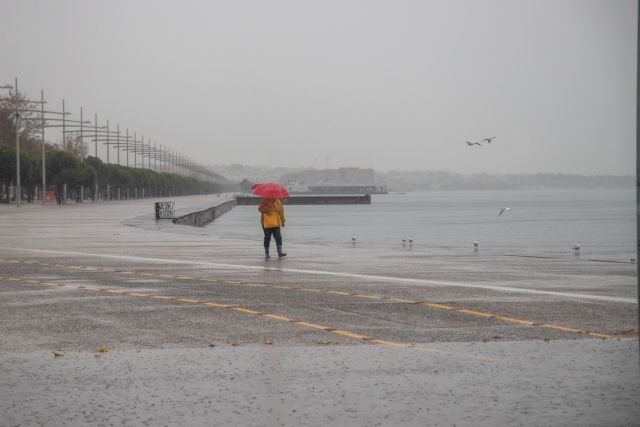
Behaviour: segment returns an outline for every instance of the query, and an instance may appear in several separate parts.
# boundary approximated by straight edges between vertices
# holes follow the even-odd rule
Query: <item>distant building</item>
[[[309,169],[284,175],[281,179],[282,182],[289,182],[306,185],[334,184],[337,185],[375,185],[375,171],[372,169],[363,169],[352,167],[349,168],[329,169]]]
[[[386,193],[386,187],[382,186],[376,186],[375,170],[371,169],[363,169],[352,167],[347,168],[331,169],[309,169],[290,174],[285,175],[281,178],[280,182],[288,182],[287,187],[290,193],[299,194],[377,194]]]

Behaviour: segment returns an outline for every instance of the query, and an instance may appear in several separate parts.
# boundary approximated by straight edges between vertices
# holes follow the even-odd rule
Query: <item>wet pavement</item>
[[[3,326],[0,342],[0,425],[380,425],[638,425],[640,411],[636,404],[640,395],[637,325],[637,264],[507,256],[484,256],[481,252],[447,256],[436,252],[392,253],[360,247],[335,248],[309,245],[287,245],[287,258],[264,260],[259,235],[252,241],[213,238],[202,229],[153,221],[153,200],[64,206],[0,206],[0,322]],[[218,203],[222,196],[175,198],[178,211],[196,210]]]

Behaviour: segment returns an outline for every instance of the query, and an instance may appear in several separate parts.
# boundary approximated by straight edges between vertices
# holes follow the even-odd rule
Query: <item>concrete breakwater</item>
[[[205,226],[233,208],[237,205],[258,205],[262,198],[254,196],[235,196],[234,199],[206,209],[190,213],[177,217],[172,220],[174,224],[181,225],[185,225],[201,227]],[[291,196],[286,199],[282,199],[284,205],[318,205],[341,204],[371,204],[371,195],[316,195],[314,196]]]
[[[286,199],[282,199],[283,204],[288,205],[316,205],[339,204],[371,204],[371,196],[367,194],[368,195],[315,195],[311,196],[293,195]],[[254,196],[236,196],[237,205],[258,205],[262,198]]]
[[[222,203],[222,204],[199,211],[190,213],[173,219],[173,224],[202,227],[210,223],[236,206],[236,200],[234,199]]]

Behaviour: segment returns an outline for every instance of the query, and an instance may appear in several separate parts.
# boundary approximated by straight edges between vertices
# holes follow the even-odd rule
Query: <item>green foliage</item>
[[[140,196],[144,188],[145,195],[161,196],[195,194],[199,194],[223,191],[223,186],[217,183],[200,181],[192,178],[170,173],[160,173],[145,169],[132,168],[113,164],[105,164],[98,158],[90,156],[83,161],[67,151],[50,148],[46,155],[46,172],[48,186],[54,187],[59,194],[62,187],[66,183],[68,192],[79,192],[81,188],[89,188],[92,192],[97,188],[106,198],[108,193],[113,196],[115,190],[121,189],[123,196],[128,188],[132,197],[137,188]],[[21,181],[24,194],[30,201],[33,197],[33,188],[41,183],[41,158],[25,152],[21,154]],[[4,184],[7,188],[11,184],[15,185],[16,161],[15,148],[6,146],[0,146],[0,185]]]
[[[99,188],[104,191],[108,186],[112,189],[145,189],[147,194],[162,195],[172,195],[195,194],[218,192],[223,191],[224,187],[220,184],[211,182],[200,181],[196,179],[166,172],[159,173],[148,169],[134,168],[111,164],[106,164],[97,158],[90,156],[84,161],[89,165],[97,172],[97,177]]]
[[[21,152],[20,160],[20,172],[21,184],[23,189],[23,193],[28,200],[32,200],[34,193],[34,186],[38,185],[41,175],[41,171],[40,158],[32,155],[28,152]],[[5,199],[9,198],[9,185],[15,186],[16,182],[16,153],[15,148],[7,146],[0,146],[0,186],[5,185],[5,194],[0,195],[0,198]]]

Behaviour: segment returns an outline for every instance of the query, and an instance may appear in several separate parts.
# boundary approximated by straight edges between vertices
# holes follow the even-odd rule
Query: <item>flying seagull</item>
[[[469,146],[476,145],[481,146],[483,145],[478,142],[474,142],[466,141],[464,142]]]
[[[504,213],[509,211],[512,209],[509,207],[502,207],[499,212],[498,215],[499,216],[500,216]]]
[[[493,137],[486,138],[480,141],[482,142],[486,141],[487,143],[491,144],[492,142],[496,137],[495,136]]]

